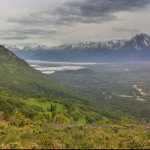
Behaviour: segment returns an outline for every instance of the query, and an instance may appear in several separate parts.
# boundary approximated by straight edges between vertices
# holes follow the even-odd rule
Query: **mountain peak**
[[[140,33],[142,34],[137,34],[137,35],[133,37],[133,39],[137,39],[141,40],[142,39],[147,39],[145,40],[150,39],[150,36],[149,35],[145,33]]]
[[[22,49],[26,51],[30,50],[34,50],[32,51],[37,50],[42,50],[40,49],[44,50],[42,49],[46,50],[50,48],[44,45],[32,44],[27,44],[29,45],[24,45],[26,46]]]
[[[142,49],[149,48],[150,46],[150,36],[149,35],[145,33],[140,33],[142,34],[138,34],[132,38],[132,39],[128,41],[126,46],[129,48],[136,49],[134,50],[141,51]]]
[[[19,50],[19,48],[15,45],[10,45],[4,44],[3,46],[7,49],[14,52]]]

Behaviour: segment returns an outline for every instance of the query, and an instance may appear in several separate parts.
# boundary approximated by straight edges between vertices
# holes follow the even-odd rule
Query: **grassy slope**
[[[82,101],[86,104],[87,102],[88,104],[87,97],[80,95],[68,88],[63,86],[64,85],[60,84],[52,79],[51,80],[49,79],[40,72],[36,70],[29,66],[26,62],[19,58],[9,51],[2,46],[0,46],[0,95],[8,94],[14,93],[21,96],[22,97],[34,97],[40,98],[38,97],[61,98],[66,98],[77,101]],[[13,94],[11,95],[14,96]]]
[[[69,121],[74,120],[79,120],[82,122],[91,121],[93,118],[88,118],[88,116],[94,116],[94,118],[100,118],[100,115],[94,112],[89,108],[84,107],[72,101],[72,100],[76,101],[80,101],[82,97],[73,92],[61,85],[52,80],[50,80],[45,76],[39,72],[30,67],[26,62],[20,59],[13,54],[2,46],[0,46],[0,111],[2,111],[9,116],[9,114],[12,114],[16,108],[18,109],[28,117],[32,117],[36,115],[40,112],[48,112],[48,108],[54,103],[57,108],[53,115],[59,114],[63,111],[65,115],[64,115]]]
[[[4,92],[4,90],[10,91],[16,93],[20,93],[27,96],[30,95],[36,95],[59,96],[57,97],[69,96],[69,90],[61,85],[57,83],[52,80],[47,79],[44,75],[30,67],[26,62],[22,60],[17,57],[12,53],[6,49],[2,46],[0,46],[0,92]]]
[[[45,119],[44,116],[39,116],[32,119],[26,118],[20,113],[17,111],[6,121],[1,119],[0,126],[0,148],[5,149],[10,149],[10,148],[14,149],[18,148],[29,149],[40,149],[38,148],[45,149],[86,149],[150,149],[150,138],[149,125],[144,122],[137,122],[126,117],[116,124],[112,123],[107,124],[102,122],[98,122],[94,124],[82,124],[74,122],[70,123],[50,122]],[[0,113],[0,119],[4,115]]]

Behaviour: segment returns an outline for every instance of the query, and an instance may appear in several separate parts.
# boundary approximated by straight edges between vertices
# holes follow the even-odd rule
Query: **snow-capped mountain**
[[[15,54],[24,59],[35,59],[39,60],[62,61],[89,61],[89,60],[93,61],[97,60],[98,61],[100,60],[105,61],[105,60],[109,61],[110,59],[116,61],[118,58],[119,60],[126,59],[135,59],[150,60],[150,36],[146,34],[139,34],[128,40],[120,40],[104,42],[90,42],[92,41],[73,43],[63,44],[58,46],[52,47],[48,47],[44,45],[40,45],[32,44],[26,45],[23,49],[19,49],[15,46],[10,46],[6,45],[7,48],[15,53]]]
[[[110,49],[116,50],[122,48],[127,42],[127,40],[117,40],[115,41],[111,41],[105,42],[103,47]]]
[[[130,40],[126,43],[124,47],[127,48],[133,49],[139,51],[141,51],[145,49],[150,48],[150,36],[147,34],[139,34],[135,36]]]
[[[20,49],[15,45],[8,45],[4,44],[3,46],[9,50],[13,52],[19,51]]]
[[[116,41],[100,42],[93,42],[89,41],[85,42],[73,43],[64,44],[59,46],[49,48],[52,50],[64,50],[69,49],[71,50],[76,49],[76,50],[78,49],[83,50],[92,49],[105,48],[109,49],[114,50],[118,49],[122,47],[126,44],[127,40],[116,40]]]
[[[37,51],[52,50],[65,50],[69,49],[71,50],[76,49],[85,50],[90,49],[107,48],[112,50],[113,49],[115,50],[120,48],[126,44],[127,40],[116,40],[116,41],[100,42],[91,42],[91,41],[75,43],[70,43],[64,44],[57,46],[53,47],[49,47],[44,45],[33,44],[29,44],[24,46],[23,49],[19,49],[16,45],[7,45],[5,44],[4,46],[11,51],[15,52],[16,51],[22,50],[23,51],[35,51],[39,50]]]
[[[30,44],[27,45],[26,44],[22,50],[24,51],[33,50],[31,51],[42,50],[48,50],[50,48],[44,45]]]
[[[86,42],[72,43],[64,44],[56,47],[52,47],[51,49],[56,50],[62,50],[71,49],[69,50],[76,49],[84,50],[89,49],[103,49],[101,48],[113,50],[118,50],[122,48],[128,48],[132,49],[131,48],[138,51],[138,50],[142,50],[142,49],[150,47],[150,36],[147,34],[139,34],[135,36],[132,39],[128,40],[120,40],[104,42]]]
[[[91,42],[91,41],[75,43],[71,43],[63,44],[58,46],[50,47],[44,45],[32,44],[25,45],[23,49],[19,49],[16,45],[3,45],[7,48],[12,51],[22,50],[25,51],[34,51],[39,50],[37,51],[50,50],[73,50],[73,49],[77,50],[81,49],[79,50],[97,49],[103,49],[101,48],[113,50],[118,50],[122,48],[130,48],[134,49],[138,51],[141,50],[146,47],[150,47],[150,36],[147,34],[139,34],[135,36],[131,39],[129,40],[120,40],[104,42]]]

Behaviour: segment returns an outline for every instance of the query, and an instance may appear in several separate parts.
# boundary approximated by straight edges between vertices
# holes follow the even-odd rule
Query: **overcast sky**
[[[15,44],[20,45],[30,43],[37,44],[41,44],[51,46],[69,42],[90,41],[103,41],[121,39],[127,39],[139,33],[145,33],[150,34],[150,0],[0,0],[0,44]]]

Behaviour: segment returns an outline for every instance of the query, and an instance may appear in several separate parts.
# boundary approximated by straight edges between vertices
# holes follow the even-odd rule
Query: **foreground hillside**
[[[5,89],[18,93],[24,93],[28,94],[37,92],[42,93],[42,89],[39,89],[43,87],[44,92],[46,92],[46,90],[48,87],[48,80],[45,79],[40,72],[36,71],[29,66],[26,62],[22,60],[17,57],[12,53],[2,46],[0,46],[0,88],[2,89],[6,88]],[[49,79],[49,86],[50,84],[52,85],[51,81]]]
[[[30,96],[35,96],[42,97],[43,95],[46,96],[65,97],[72,97],[71,91],[68,90],[68,89],[54,81],[49,79],[41,73],[39,71],[35,70],[31,67],[23,60],[19,58],[14,54],[3,47],[5,46],[0,45],[0,93],[7,91],[7,94],[9,91],[17,94],[21,94],[27,97],[27,96],[32,97]]]
[[[0,115],[1,119],[0,124],[0,148],[5,149],[11,149],[9,148],[16,149],[16,148],[23,149],[37,149],[41,148],[48,149],[71,149],[92,149],[122,149],[150,149],[150,135],[149,128],[150,130],[150,125],[143,122],[137,122],[128,118],[124,118],[119,122],[114,124],[114,123],[105,124],[101,122],[93,124],[80,124],[76,122],[68,123],[58,123],[54,122],[52,123],[48,121],[44,118],[39,117],[35,117],[34,119],[25,118],[22,114],[17,111],[14,115],[13,115],[6,121],[2,119],[2,114]]]
[[[100,148],[107,149],[126,148],[131,149],[150,149],[150,125],[143,120],[141,121],[137,121],[131,118],[125,117],[120,120],[116,121],[112,121],[105,117],[97,114],[88,108],[79,104],[66,99],[65,100],[61,99],[44,99],[30,98],[26,99],[14,97],[1,96],[0,99],[0,148],[3,149],[37,149],[41,148],[50,149],[58,148],[63,149],[71,148],[88,149]]]

